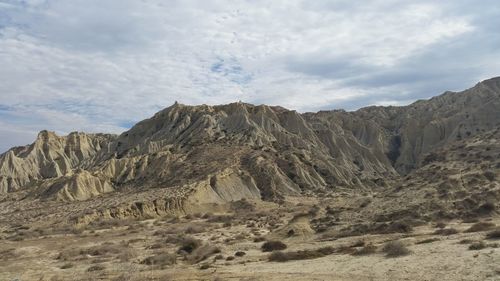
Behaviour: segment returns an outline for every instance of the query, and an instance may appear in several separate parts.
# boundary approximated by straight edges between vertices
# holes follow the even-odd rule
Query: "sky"
[[[445,0],[441,1],[375,0],[356,1],[338,0],[251,0],[201,1],[179,0],[0,0],[0,153],[13,146],[31,144],[40,130],[47,129],[63,135],[73,131],[120,133],[176,101],[186,104],[222,104],[239,101],[257,104],[279,105],[301,112],[343,108],[351,110],[370,105],[405,105],[419,99],[432,97],[447,90],[458,91],[471,87],[479,81],[500,75],[500,3],[496,0]]]

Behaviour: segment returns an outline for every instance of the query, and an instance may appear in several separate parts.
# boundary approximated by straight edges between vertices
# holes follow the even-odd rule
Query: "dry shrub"
[[[358,224],[350,226],[342,230],[337,236],[338,238],[354,236],[358,236],[370,234],[380,234],[403,233],[409,233],[413,231],[412,223],[405,221],[396,221],[389,223],[382,223],[362,224]]]
[[[193,224],[186,226],[186,227],[183,232],[187,234],[193,234],[206,232],[207,230],[205,225],[197,224]]]
[[[442,222],[437,222],[435,225],[436,228],[438,228],[442,229],[446,227],[447,225],[446,223]]]
[[[261,247],[262,251],[265,252],[269,252],[279,250],[283,250],[287,248],[287,245],[280,241],[266,241]]]
[[[150,256],[146,258],[139,263],[149,265],[155,266],[154,265],[162,267],[164,266],[176,264],[177,257],[175,254],[167,253],[161,253],[156,255]]]
[[[255,237],[253,241],[253,242],[257,243],[266,241],[266,238],[262,237]]]
[[[496,226],[495,225],[495,224],[488,222],[478,222],[473,225],[468,229],[464,232],[479,232],[489,230]]]
[[[238,251],[233,255],[237,257],[242,257],[246,255],[247,254],[243,251]]]
[[[464,223],[476,223],[480,221],[477,218],[473,217],[468,217],[466,218],[465,218],[461,221]]]
[[[470,239],[463,239],[458,242],[460,244],[471,244],[475,242],[474,240]]]
[[[137,221],[130,219],[111,219],[109,220],[97,220],[90,223],[87,227],[89,229],[106,229],[116,227],[121,227],[126,226],[130,227],[137,224]]]
[[[291,252],[276,251],[270,254],[268,258],[269,261],[284,262],[294,260],[300,260],[313,259],[323,257],[331,254],[335,252],[335,249],[331,247],[323,247],[316,249],[311,250],[289,251]]]
[[[493,213],[496,209],[496,207],[494,203],[492,202],[487,202],[479,206],[475,211],[475,213],[481,215],[487,215]]]
[[[500,239],[500,228],[498,228],[488,233],[486,236],[488,239]]]
[[[123,248],[118,245],[102,244],[98,246],[92,246],[92,247],[80,250],[80,255],[103,256],[106,255],[120,254],[123,250]]]
[[[485,248],[488,246],[482,241],[478,241],[480,242],[474,242],[467,248],[470,250],[480,250]]]
[[[121,259],[123,259],[123,256],[132,256],[133,252],[128,248],[122,245],[108,244],[101,244],[101,245],[89,247],[90,248],[78,249],[72,248],[63,250],[56,258],[56,259],[65,261],[70,260],[79,260],[84,259],[88,256],[100,256],[98,257],[107,256],[117,256]]]
[[[164,240],[166,244],[180,244],[187,238],[183,235],[167,235],[165,240]]]
[[[459,231],[453,228],[445,228],[443,229],[439,229],[434,232],[434,234],[438,235],[442,235],[446,236],[453,235],[459,233]]]
[[[202,243],[201,242],[200,240],[190,237],[184,237],[180,242],[180,246],[178,250],[178,253],[185,253],[189,254],[191,253],[199,247],[200,247]]]
[[[61,266],[60,265],[60,269],[68,269],[73,267],[74,265],[71,263],[67,263],[65,264]]]
[[[369,245],[366,245],[362,248],[351,254],[354,255],[359,256],[363,255],[367,255],[376,253],[377,249],[377,247],[376,246],[372,244],[367,244]]]
[[[204,260],[213,255],[221,252],[219,248],[211,245],[206,244],[195,249],[192,253],[186,256],[186,259],[189,263],[194,264],[198,263]]]
[[[146,246],[146,249],[159,249],[165,247],[165,245],[161,243],[155,243],[153,244],[152,244],[148,246]]]
[[[189,234],[193,234],[206,232],[209,225],[207,223],[199,222],[197,223],[187,223],[183,225],[170,225],[166,227],[163,229],[155,231],[153,234],[155,236],[167,237],[168,235],[182,233]]]
[[[15,248],[8,248],[10,249],[2,250],[0,252],[0,260],[7,260],[15,258],[19,256],[19,254],[17,253]]]
[[[361,247],[365,246],[366,243],[364,243],[366,242],[362,240],[358,240],[358,241],[354,243],[351,247]]]
[[[494,181],[496,177],[496,174],[492,171],[486,171],[485,170],[484,175],[489,181]]]
[[[96,265],[89,267],[87,270],[87,272],[100,271],[104,270],[106,268],[102,265]]]
[[[206,263],[204,265],[203,263],[200,267],[200,270],[205,270],[209,268],[210,268],[210,264]]]
[[[403,256],[407,255],[411,253],[402,242],[398,241],[391,241],[387,243],[386,243],[382,249],[383,252],[386,253],[386,257],[396,257]]]
[[[234,220],[234,216],[224,215],[215,215],[206,220],[208,221],[206,222],[219,223],[230,223]]]
[[[429,239],[425,239],[417,242],[414,244],[425,244],[435,242],[441,240],[438,238],[427,238]]]

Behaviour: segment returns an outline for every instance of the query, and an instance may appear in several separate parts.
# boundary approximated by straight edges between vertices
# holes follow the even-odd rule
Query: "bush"
[[[486,236],[488,239],[500,239],[500,228],[499,228],[497,229],[496,229],[488,233]]]
[[[382,249],[383,252],[386,253],[386,257],[396,257],[403,256],[407,255],[411,253],[402,242],[398,241],[393,241],[386,243]]]
[[[269,252],[279,250],[283,250],[287,248],[287,245],[280,241],[268,241],[264,243],[261,248],[263,252]]]
[[[478,222],[473,225],[468,229],[464,232],[477,232],[489,230],[496,226],[495,225],[495,224],[487,222]]]
[[[487,246],[484,242],[480,241],[481,242],[474,242],[467,248],[470,250],[480,250],[486,248]]]
[[[319,258],[333,253],[336,251],[331,247],[323,247],[318,249],[310,250],[305,250],[286,252],[280,251],[276,251],[270,254],[268,260],[278,262],[284,262],[292,260],[301,260]]]
[[[453,235],[459,233],[459,231],[453,228],[445,228],[443,229],[439,229],[434,232],[434,234],[438,235],[442,235],[446,236]]]
[[[152,265],[156,265],[160,266],[171,265],[175,264],[177,258],[175,254],[166,253],[162,253],[160,254],[148,257],[141,261],[141,264]]]

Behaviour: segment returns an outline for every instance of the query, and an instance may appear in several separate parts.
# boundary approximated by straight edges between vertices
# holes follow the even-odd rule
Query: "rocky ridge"
[[[287,196],[319,195],[346,188],[366,190],[396,186],[408,176],[416,177],[426,169],[429,155],[449,148],[458,143],[467,146],[479,136],[486,141],[498,139],[494,132],[500,127],[500,77],[480,82],[474,87],[459,93],[447,92],[440,96],[401,107],[370,107],[351,112],[339,110],[304,114],[278,107],[240,103],[215,106],[187,106],[176,103],[145,120],[118,136],[113,135],[74,133],[61,137],[43,130],[32,145],[14,148],[0,156],[0,194],[24,192],[28,198],[45,200],[74,201],[88,200],[105,193],[118,192],[141,192],[153,189],[164,190],[165,198],[176,197],[186,204],[202,205],[222,204],[243,199],[281,201]],[[498,167],[491,167],[493,175],[498,173]]]

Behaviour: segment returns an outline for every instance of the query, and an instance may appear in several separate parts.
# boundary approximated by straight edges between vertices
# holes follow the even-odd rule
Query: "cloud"
[[[499,73],[500,37],[496,29],[500,24],[500,10],[493,0],[486,0],[480,5],[470,0],[445,1],[373,0],[360,5],[346,0],[290,1],[228,1],[92,0],[0,0],[0,126],[0,152],[12,145],[31,142],[40,129],[51,129],[63,134],[76,130],[120,132],[175,101],[190,104],[217,104],[239,101],[280,105],[302,111],[339,108],[353,109],[372,104],[406,104],[417,99],[430,97],[446,90],[460,90]]]

